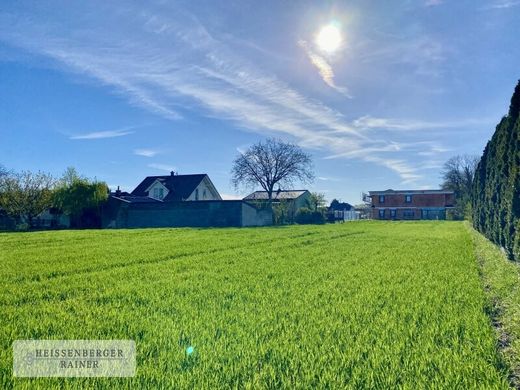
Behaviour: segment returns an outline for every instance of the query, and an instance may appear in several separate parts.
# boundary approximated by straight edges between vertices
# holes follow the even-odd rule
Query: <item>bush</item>
[[[518,241],[518,228],[520,220],[520,88],[520,81],[515,90],[510,107],[509,114],[501,120],[493,136],[486,146],[482,157],[478,165],[473,186],[472,209],[474,227],[492,241],[505,249],[509,257],[520,261],[520,253]]]
[[[325,223],[325,217],[321,211],[315,211],[305,207],[298,209],[297,214],[296,212],[295,222],[299,224],[321,224]]]

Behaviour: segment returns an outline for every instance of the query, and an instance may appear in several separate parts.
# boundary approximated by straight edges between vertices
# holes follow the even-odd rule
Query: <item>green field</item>
[[[471,234],[461,222],[413,222],[405,223],[355,222],[335,225],[239,229],[174,229],[75,231],[0,234],[0,388],[50,388],[354,388],[508,388],[506,366],[497,351],[496,336],[487,313],[489,307],[481,282]],[[138,353],[136,378],[127,379],[12,379],[12,342],[17,339],[135,339]],[[193,345],[195,352],[188,357],[186,348]]]

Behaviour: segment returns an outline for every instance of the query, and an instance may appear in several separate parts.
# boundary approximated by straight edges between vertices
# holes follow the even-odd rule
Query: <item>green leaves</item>
[[[509,115],[501,120],[494,134],[485,149],[476,172],[472,195],[473,223],[476,228],[492,241],[505,249],[510,259],[520,260],[520,255],[516,249],[515,238],[520,233],[517,229],[518,221],[520,221],[520,119],[519,115],[520,107],[520,81],[512,98]]]

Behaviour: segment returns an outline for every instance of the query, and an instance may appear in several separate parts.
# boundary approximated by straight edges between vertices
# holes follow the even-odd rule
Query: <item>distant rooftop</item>
[[[153,176],[148,176],[132,191],[131,195],[138,197],[148,197],[147,189],[156,181],[161,182],[169,191],[168,195],[164,198],[164,201],[181,201],[188,198],[207,175],[205,174],[194,174],[178,175],[171,171],[171,175]]]
[[[290,200],[295,199],[309,191],[306,190],[282,190],[278,191],[273,191],[272,198],[274,200]],[[244,200],[268,200],[268,191],[256,191],[251,194],[242,199]]]
[[[371,195],[376,195],[383,194],[381,195],[396,194],[452,194],[455,192],[453,191],[439,189],[435,189],[413,190],[400,190],[386,189],[388,190],[378,191],[369,191],[370,196]]]
[[[130,194],[126,193],[121,193],[123,194],[119,195],[115,193],[111,193],[111,196],[116,199],[121,200],[125,202],[132,203],[162,203],[162,201],[154,199],[150,197],[146,196],[134,196]]]

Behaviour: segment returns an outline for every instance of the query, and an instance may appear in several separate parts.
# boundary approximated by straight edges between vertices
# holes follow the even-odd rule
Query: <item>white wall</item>
[[[169,191],[163,184],[158,181],[156,181],[149,187],[148,196],[154,198],[154,189],[157,188],[163,188],[163,199],[166,197],[169,192]]]
[[[188,198],[187,200],[189,201],[193,201],[197,200],[196,197],[196,192],[198,188],[198,191],[199,196],[198,200],[221,200],[220,196],[211,189],[212,187],[207,178],[204,178],[201,182],[193,192]],[[204,195],[204,190],[206,193],[206,197],[202,196]]]

